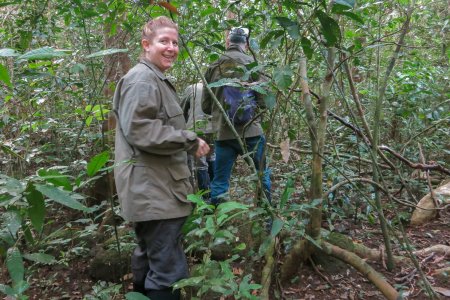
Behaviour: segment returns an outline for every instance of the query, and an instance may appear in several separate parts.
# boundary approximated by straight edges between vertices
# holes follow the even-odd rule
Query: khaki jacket
[[[115,143],[115,166],[114,174],[123,218],[129,221],[136,222],[183,217],[191,214],[192,206],[186,199],[188,193],[192,193],[192,187],[189,180],[190,172],[187,162],[187,152],[195,152],[198,146],[195,133],[187,130],[182,110],[178,103],[178,98],[174,87],[157,67],[143,59],[120,80],[115,91],[113,107],[118,118]]]
[[[203,87],[203,83],[198,83],[187,86],[183,94],[181,104],[187,124],[187,128],[203,135],[213,133],[212,124],[212,116],[204,113],[201,106],[202,100]]]
[[[241,48],[237,45],[231,45],[223,55],[215,62],[210,66],[205,74],[205,78],[208,83],[212,83],[218,81],[223,78],[242,78],[244,74],[241,69],[245,69],[245,65],[254,62],[253,58],[245,54]],[[212,114],[213,126],[214,132],[217,132],[217,140],[223,140],[236,139],[232,131],[228,126],[221,111],[216,105],[214,100],[206,88],[205,86],[203,90],[202,108],[205,113]],[[235,125],[235,129],[242,139],[243,138],[252,137],[262,135],[263,131],[259,119],[255,119],[250,125],[246,127],[244,132],[244,126]],[[219,87],[211,89],[223,107],[223,87]],[[265,105],[262,94],[256,93],[257,97],[257,101],[259,108],[265,108]]]

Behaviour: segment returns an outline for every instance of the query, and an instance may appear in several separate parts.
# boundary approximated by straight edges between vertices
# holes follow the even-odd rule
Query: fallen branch
[[[323,251],[329,255],[339,259],[354,267],[354,268],[360,272],[370,280],[381,292],[386,298],[390,300],[394,300],[398,299],[399,294],[383,277],[382,275],[375,270],[362,259],[355,254],[339,247],[333,245],[325,241],[322,241],[321,244]]]
[[[428,255],[432,253],[437,253],[443,255],[447,256],[445,257],[450,257],[450,246],[439,244],[438,245],[434,245],[423,249],[421,250],[419,250],[412,252],[416,255]]]
[[[358,161],[362,162],[369,164],[373,164],[371,160],[356,156],[344,153],[339,153],[339,156],[351,159],[360,160]],[[293,147],[289,147],[289,150],[291,150],[297,153],[302,154],[312,154],[312,150],[305,150]],[[266,146],[273,149],[281,149],[281,147],[279,146],[274,145],[270,143],[267,143]],[[388,165],[379,163],[378,165],[382,168],[385,169],[391,169]],[[327,151],[323,153],[329,155],[331,155],[335,154]]]
[[[442,277],[444,279],[448,279],[448,277],[450,273],[450,267],[444,267],[446,268],[437,269],[433,271],[431,275],[433,276]]]
[[[362,244],[354,243],[348,236],[335,232],[330,232],[322,228],[322,233],[325,240],[329,243],[337,246],[346,250],[354,253],[363,259],[367,259],[373,261],[378,261],[382,260],[385,255],[384,251],[372,249]],[[394,262],[397,263],[407,264],[409,261],[407,257],[401,256],[394,256]]]
[[[390,153],[394,156],[401,161],[405,163],[410,167],[414,169],[427,170],[433,170],[444,173],[448,175],[450,175],[450,170],[449,170],[438,164],[428,164],[416,163],[412,162],[405,158],[401,155],[390,148],[384,145],[383,145],[378,148],[385,151],[386,151]]]

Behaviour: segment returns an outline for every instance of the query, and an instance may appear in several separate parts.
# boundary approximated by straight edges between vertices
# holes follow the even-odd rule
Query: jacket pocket
[[[187,195],[193,193],[193,189],[189,178],[191,174],[189,169],[187,165],[184,164],[174,165],[168,167],[169,172],[173,180],[173,183],[170,188],[172,193],[176,199],[182,202],[189,203],[191,202],[187,200]]]

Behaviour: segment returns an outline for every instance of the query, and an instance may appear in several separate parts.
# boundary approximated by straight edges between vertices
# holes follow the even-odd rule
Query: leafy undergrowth
[[[343,265],[331,267],[325,262],[321,262],[314,258],[313,261],[305,263],[290,283],[281,284],[277,279],[273,281],[272,293],[273,299],[385,299],[379,291],[363,276],[349,266]],[[78,257],[63,264],[55,265],[44,265],[34,269],[32,276],[28,279],[31,287],[26,293],[31,300],[54,299],[124,299],[124,292],[130,292],[132,287],[129,277],[125,276],[122,286],[113,283],[97,282],[89,276],[89,258]],[[447,213],[439,219],[419,227],[412,228],[407,226],[406,230],[411,242],[417,249],[421,249],[438,244],[450,245],[450,217]],[[402,290],[405,299],[427,299],[420,282],[420,278],[414,268],[408,268],[399,266],[392,272],[387,272],[381,259],[378,263],[369,262],[375,269],[382,273],[397,290]],[[383,244],[380,231],[375,227],[366,223],[355,225],[352,220],[343,220],[341,223],[344,233],[348,234],[353,240],[375,249],[380,248]],[[439,279],[432,275],[433,270],[449,266],[449,262],[440,254],[429,254],[418,258],[432,286],[440,288],[445,292],[450,290],[450,279]],[[233,271],[238,276],[246,266],[235,264]],[[6,270],[2,270],[0,281],[7,282]],[[394,251],[400,255],[398,247],[394,243]],[[231,296],[225,299],[233,299]],[[259,269],[260,265],[254,268]]]
[[[130,274],[123,275],[121,283],[108,283],[92,279],[90,270],[92,255],[95,248],[95,239],[85,234],[82,239],[67,238],[58,240],[64,241],[64,247],[59,247],[48,244],[46,248],[52,250],[57,262],[50,265],[37,265],[25,260],[26,278],[31,287],[25,293],[31,300],[50,299],[125,299],[125,294],[132,290]],[[279,269],[286,251],[279,245],[275,258],[278,263],[272,278],[271,299],[385,299],[373,284],[351,267],[342,263],[325,259],[323,254],[318,256],[300,266],[298,273],[286,284],[279,281]],[[383,249],[383,240],[375,214],[358,213],[356,218],[350,213],[339,212],[338,205],[332,209],[337,213],[326,216],[322,227],[348,235],[355,243],[361,243],[373,249]],[[405,229],[412,246],[417,250],[439,244],[450,245],[450,215],[448,209],[441,212],[439,218],[422,226],[409,227],[405,218]],[[386,270],[384,261],[380,259],[378,262],[367,261],[371,266],[384,275],[389,283],[402,293],[405,299],[427,299],[418,272],[412,267],[398,265],[392,273]],[[450,266],[448,255],[433,253],[417,257],[431,285],[441,292],[441,296],[450,293],[450,278],[439,278],[433,274],[434,270]],[[241,278],[250,273],[252,274],[249,284],[259,283],[260,273],[264,263],[262,259],[252,261],[241,258],[232,262],[231,277]],[[50,217],[54,222],[48,225],[49,232],[70,224],[68,231],[78,232],[85,231],[89,226],[81,226],[82,213],[58,211],[58,215]],[[245,195],[248,191],[239,187],[247,186],[240,181],[232,181],[232,191],[237,195]],[[11,284],[6,268],[0,270],[0,283]],[[395,255],[405,255],[397,241],[393,239],[392,244]],[[273,187],[274,191],[284,190],[280,183],[286,180],[275,177]],[[205,296],[201,299],[236,299],[233,297]],[[302,199],[302,191],[295,190],[290,198]],[[386,210],[387,217],[391,219],[397,209]],[[405,209],[398,213],[407,216],[410,212]],[[238,173],[245,176],[246,172],[238,167]],[[191,257],[190,261],[198,263],[200,259]],[[258,291],[253,291],[252,295],[258,298]],[[274,199],[282,197],[276,192]],[[93,233],[97,230],[95,225],[92,229]],[[0,262],[3,267],[5,262]]]

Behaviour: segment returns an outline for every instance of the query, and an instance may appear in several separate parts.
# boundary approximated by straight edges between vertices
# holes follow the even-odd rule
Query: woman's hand
[[[196,157],[198,158],[206,155],[209,153],[210,149],[209,145],[202,139],[201,138],[197,138],[198,142],[199,145],[197,150],[195,154]]]

